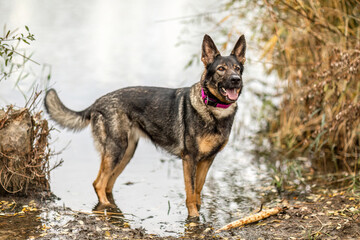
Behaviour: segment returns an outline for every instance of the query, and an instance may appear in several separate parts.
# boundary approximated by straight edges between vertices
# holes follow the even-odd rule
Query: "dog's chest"
[[[214,107],[212,108],[211,109],[212,114],[218,119],[227,118],[235,113],[237,108],[237,104],[235,103],[229,107],[225,109],[221,108]]]
[[[196,141],[198,149],[198,152],[202,155],[208,155],[212,153],[215,153],[223,149],[228,141],[228,137],[218,134],[205,134],[207,135],[199,136],[197,137]]]

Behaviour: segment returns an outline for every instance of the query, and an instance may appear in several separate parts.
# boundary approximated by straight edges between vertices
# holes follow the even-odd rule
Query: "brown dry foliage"
[[[360,76],[359,66],[360,58],[360,51],[356,50],[347,50],[331,49],[328,60],[308,69],[298,68],[298,76],[288,82],[280,108],[277,111],[274,118],[268,119],[269,123],[269,136],[272,142],[278,149],[282,149],[289,152],[293,151],[302,153],[306,151],[312,153],[315,161],[319,163],[323,163],[323,167],[329,170],[338,169],[342,167],[352,173],[356,171],[356,163],[359,159],[360,107],[359,99],[360,83],[358,80]]]
[[[263,53],[260,61],[273,64],[266,64],[268,73],[276,72],[281,80],[281,105],[268,104],[263,115],[265,123],[262,131],[270,141],[272,151],[276,149],[291,156],[298,155],[307,156],[313,160],[314,166],[327,171],[337,171],[344,170],[355,175],[359,172],[360,156],[360,31],[360,0],[276,0],[244,1],[234,0],[227,3],[228,8],[239,6],[239,17],[247,16],[249,24],[254,28],[254,39],[258,40]],[[253,9],[252,14],[246,14],[247,9]]]
[[[356,173],[358,170],[360,146],[360,54],[360,7],[358,1],[300,1],[296,0],[288,1],[264,1],[271,20],[268,25],[273,31],[273,37],[277,38],[273,51],[269,51],[265,57],[271,58],[273,61],[287,63],[281,67],[277,66],[273,67],[286,82],[282,103],[273,118],[268,119],[269,125],[268,131],[271,141],[277,148],[287,151],[300,153],[309,152],[317,166],[329,171],[344,169],[351,173]]]

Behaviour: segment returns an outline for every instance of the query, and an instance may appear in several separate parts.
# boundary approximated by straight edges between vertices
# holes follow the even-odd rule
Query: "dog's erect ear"
[[[241,35],[236,44],[235,45],[234,49],[232,50],[231,55],[235,56],[237,60],[243,64],[245,63],[246,57],[245,59],[246,45],[246,41],[244,35]]]
[[[216,57],[216,56],[220,55],[219,51],[218,50],[215,45],[215,44],[211,38],[211,37],[206,34],[204,37],[202,45],[202,55],[201,59],[205,66],[206,67],[213,62]]]

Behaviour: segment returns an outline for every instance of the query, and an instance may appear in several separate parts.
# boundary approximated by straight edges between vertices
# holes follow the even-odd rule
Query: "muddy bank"
[[[119,213],[89,213],[74,211],[69,208],[64,208],[57,206],[53,206],[53,202],[34,200],[30,198],[24,198],[2,197],[0,203],[0,240],[7,239],[87,239],[180,239],[177,237],[160,237],[154,234],[148,234],[144,228],[132,229],[126,219]],[[208,236],[206,233],[201,233],[203,237]],[[209,227],[207,233],[211,232]]]
[[[320,194],[318,193],[299,196],[292,196],[288,197],[289,203],[289,209],[277,215],[255,224],[250,225],[233,231],[236,236],[246,239],[360,239],[360,208],[359,199],[352,196],[347,195],[343,192],[329,193]]]
[[[79,212],[53,205],[52,201],[46,200],[41,201],[22,198],[1,197],[0,208],[0,239],[110,239],[360,239],[360,199],[354,195],[350,195],[344,192],[327,191],[301,195],[296,193],[286,196],[290,207],[285,211],[256,223],[216,234],[210,223],[185,223],[184,231],[175,236],[163,236],[153,235],[143,228],[132,229],[130,224],[121,213],[91,213]],[[268,205],[278,205],[277,200]]]

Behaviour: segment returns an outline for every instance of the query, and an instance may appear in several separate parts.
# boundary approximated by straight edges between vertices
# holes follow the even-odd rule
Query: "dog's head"
[[[243,87],[242,76],[245,59],[246,43],[244,35],[239,38],[234,48],[229,56],[221,56],[210,36],[206,35],[205,34],[202,45],[202,55],[201,59],[205,66],[205,71],[202,80],[202,87],[209,92],[220,101],[229,104],[235,102],[238,98]]]

